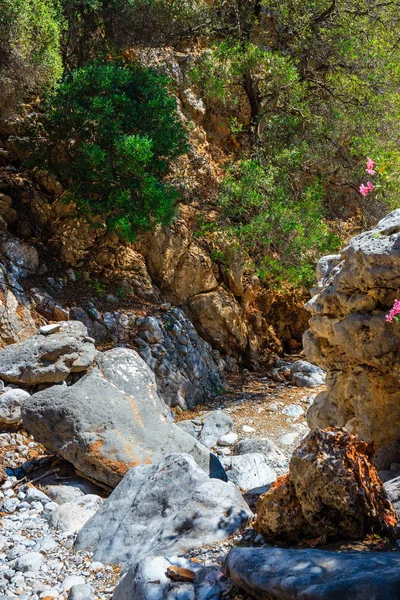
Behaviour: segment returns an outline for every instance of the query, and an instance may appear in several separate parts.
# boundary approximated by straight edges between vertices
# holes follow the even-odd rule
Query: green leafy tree
[[[49,156],[49,165],[69,191],[68,198],[74,201],[79,209],[89,216],[103,215],[110,229],[117,230],[124,238],[133,239],[137,231],[149,229],[158,223],[167,224],[173,219],[178,192],[164,180],[168,174],[170,160],[186,151],[186,136],[176,109],[176,102],[169,92],[167,78],[153,70],[146,69],[137,64],[125,64],[121,62],[95,62],[75,70],[64,79],[53,98],[44,123],[47,134],[46,150]]]
[[[62,26],[57,4],[51,0],[1,0],[0,5],[0,94],[1,100],[0,111],[3,111],[34,93],[39,93],[55,85],[62,73],[62,64],[60,50],[60,38]]]

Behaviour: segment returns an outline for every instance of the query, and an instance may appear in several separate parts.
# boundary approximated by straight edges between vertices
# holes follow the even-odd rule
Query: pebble
[[[256,431],[256,429],[247,425],[243,425],[242,428],[243,432],[247,433],[251,433]]]
[[[35,600],[52,599],[67,600],[67,596],[73,600],[110,600],[119,579],[119,568],[114,566],[105,566],[101,563],[93,560],[91,552],[74,553],[73,549],[75,534],[63,534],[49,528],[48,517],[52,509],[60,507],[40,490],[31,484],[21,484],[16,489],[17,478],[13,476],[7,478],[1,489],[2,495],[9,490],[10,496],[0,499],[1,510],[4,514],[0,518],[0,600]],[[0,447],[4,455],[9,448],[22,446],[29,451],[41,455],[40,446],[27,437],[15,433],[11,434],[0,434]],[[85,595],[76,595],[82,587]],[[9,462],[4,462],[9,468]]]

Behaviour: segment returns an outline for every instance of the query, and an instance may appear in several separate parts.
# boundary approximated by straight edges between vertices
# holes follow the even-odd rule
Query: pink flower
[[[367,157],[366,167],[366,172],[371,175],[376,175],[376,171],[374,170],[376,163],[371,158]]]
[[[394,319],[399,320],[395,317],[400,314],[400,301],[397,299],[395,299],[394,303],[392,308],[386,316],[386,321],[391,323]]]
[[[370,193],[376,187],[370,182],[368,182],[367,185],[361,184],[359,190],[360,194],[364,197],[366,197],[368,193]]]

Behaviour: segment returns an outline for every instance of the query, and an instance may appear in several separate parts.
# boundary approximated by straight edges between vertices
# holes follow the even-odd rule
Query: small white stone
[[[251,433],[257,431],[254,428],[247,425],[243,425],[242,428],[243,432],[247,433]]]
[[[38,333],[44,335],[49,335],[55,333],[60,329],[61,325],[60,323],[56,323],[54,324],[50,324],[42,326],[38,329]]]
[[[234,432],[230,432],[220,437],[218,441],[218,444],[222,446],[227,446],[234,445],[238,439],[238,435]]]

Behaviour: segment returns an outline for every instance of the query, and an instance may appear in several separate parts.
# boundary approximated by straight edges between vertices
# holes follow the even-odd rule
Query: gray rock
[[[55,383],[63,381],[72,372],[78,372],[86,370],[92,363],[97,353],[91,339],[87,337],[87,331],[84,325],[77,321],[66,321],[61,323],[60,330],[54,334],[46,335],[37,334],[20,343],[10,345],[0,350],[0,376],[7,381],[29,385],[41,383]]]
[[[252,453],[259,453],[264,455],[269,466],[274,469],[277,468],[287,468],[288,464],[288,461],[285,455],[273,441],[267,438],[262,438],[254,437],[238,442],[234,447],[232,452],[236,455],[240,455]]]
[[[170,411],[158,394],[153,374],[145,363],[133,349],[117,348],[98,355],[93,369],[72,386],[56,386],[35,394],[25,402],[22,411],[24,424],[34,437],[48,449],[68,460],[82,473],[95,480],[114,488],[130,467],[159,460],[163,457],[176,451],[190,453],[202,468],[213,476],[225,478],[225,473],[218,459],[192,437],[174,424],[171,420]]]
[[[210,345],[201,338],[181,309],[173,308],[160,317],[146,317],[139,324],[137,340],[140,355],[155,373],[160,393],[167,404],[173,407],[178,406],[184,409],[188,409],[207,400],[223,389],[223,381],[222,370],[214,359]]]
[[[400,522],[400,476],[392,479],[384,484],[387,493],[390,501],[397,514],[397,515]]]
[[[51,498],[49,497],[44,493],[40,490],[30,484],[26,490],[25,501],[29,503],[38,502],[42,502],[40,503],[45,504],[51,501]]]
[[[218,410],[209,412],[192,420],[188,420],[180,421],[177,425],[186,431],[200,442],[209,448],[213,447],[221,437],[229,433],[233,426],[233,422],[230,417],[222,411]]]
[[[0,423],[7,425],[18,424],[21,420],[21,407],[26,398],[30,397],[30,394],[24,390],[20,389],[11,389],[0,395]]]
[[[50,499],[60,505],[82,497],[86,494],[93,494],[97,495],[99,490],[96,486],[82,479],[76,479],[65,483],[64,485],[47,485],[45,488],[46,493]]]
[[[301,406],[293,404],[289,404],[282,409],[282,413],[286,415],[287,416],[292,417],[296,419],[303,415],[304,415],[304,410]]]
[[[180,557],[150,557],[131,567],[123,577],[114,592],[112,600],[215,600],[219,600],[225,596],[232,586],[231,582],[224,577],[217,566],[204,566],[196,562]],[[167,572],[170,567],[179,567],[191,571],[194,576],[193,581],[177,582],[168,577]]]
[[[91,586],[87,584],[76,584],[71,587],[68,597],[68,600],[93,600],[94,598],[93,592]]]
[[[44,557],[41,553],[37,552],[29,552],[18,558],[15,562],[14,568],[16,571],[27,572],[29,571],[36,572],[39,570],[44,561]]]
[[[75,546],[79,550],[89,548],[93,551],[93,559],[106,563],[132,564],[147,556],[181,553],[200,546],[224,539],[245,525],[252,514],[237,488],[233,484],[211,479],[196,464],[191,456],[180,454],[174,454],[167,457],[157,465],[141,466],[130,470],[94,517],[87,522],[78,535]]]
[[[77,498],[70,502],[60,505],[54,510],[49,513],[48,518],[49,525],[60,532],[69,534],[78,532],[85,524],[100,508],[103,503],[103,499],[96,495],[89,494],[85,496]]]
[[[397,600],[400,596],[400,553],[388,552],[338,552],[306,549],[301,550],[274,548],[233,548],[229,553],[223,568],[224,573],[238,585],[259,600],[330,600]]]
[[[33,247],[9,235],[9,234],[5,232],[0,235],[0,249],[8,259],[11,264],[13,274],[17,277],[27,277],[35,273],[39,266],[39,259],[37,250]]]
[[[290,371],[290,378],[293,384],[299,387],[315,387],[324,384],[325,380],[325,372],[319,367],[306,361],[299,360],[292,364]]]
[[[277,477],[275,472],[270,467],[264,454],[250,453],[252,454],[246,454],[234,456],[222,457],[221,461],[226,471],[229,480],[240,488],[245,491],[270,484],[275,481]]]
[[[84,577],[76,575],[70,575],[66,577],[65,578],[61,584],[61,590],[63,591],[67,591],[71,590],[74,586],[81,585],[85,584],[85,580]]]
[[[316,268],[316,272],[317,280],[323,279],[329,276],[334,268],[341,262],[341,257],[340,253],[335,255],[327,255],[321,258],[318,262]]]

